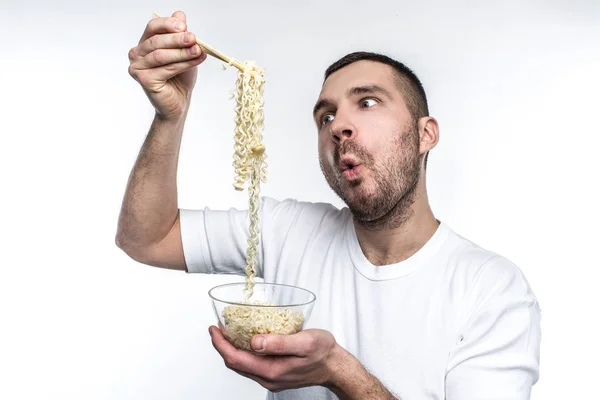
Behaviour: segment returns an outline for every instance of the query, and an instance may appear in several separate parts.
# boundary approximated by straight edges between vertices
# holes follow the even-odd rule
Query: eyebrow
[[[375,84],[370,85],[357,86],[350,88],[347,92],[348,97],[357,95],[362,94],[382,94],[389,98],[391,98],[390,94],[387,90],[380,86]],[[326,107],[330,107],[334,105],[333,101],[329,99],[325,98],[317,102],[313,109],[313,119],[314,119],[319,110]]]

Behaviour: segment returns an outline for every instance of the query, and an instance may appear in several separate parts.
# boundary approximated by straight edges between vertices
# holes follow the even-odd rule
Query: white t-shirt
[[[540,329],[540,309],[536,298],[520,269],[505,258],[481,248],[457,234],[442,222],[430,240],[410,258],[393,265],[375,266],[364,256],[356,236],[350,211],[346,208],[340,210],[329,204],[301,202],[291,199],[280,201],[264,197],[260,203],[261,242],[257,275],[267,282],[300,286],[316,293],[317,301],[305,327],[329,330],[338,343],[352,354],[391,391],[405,400],[530,400],[530,392],[539,375]],[[184,253],[189,272],[244,275],[249,218],[246,210],[207,210],[181,210],[181,224]],[[267,394],[267,399],[338,399],[325,387],[315,386]]]

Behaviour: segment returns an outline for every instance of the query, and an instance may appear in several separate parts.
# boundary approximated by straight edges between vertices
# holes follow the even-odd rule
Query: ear
[[[439,140],[439,128],[437,120],[435,118],[427,116],[420,119],[418,123],[418,127],[420,140],[420,155],[423,155],[436,146]]]

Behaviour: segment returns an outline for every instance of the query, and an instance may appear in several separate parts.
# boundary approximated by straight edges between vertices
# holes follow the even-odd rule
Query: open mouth
[[[340,162],[339,166],[342,172],[349,170],[352,170],[356,168],[361,164],[359,160],[354,157],[350,156],[344,156],[340,161]]]
[[[359,173],[361,165],[361,164],[353,162],[344,162],[341,169],[343,177],[348,180],[353,180],[359,177]]]

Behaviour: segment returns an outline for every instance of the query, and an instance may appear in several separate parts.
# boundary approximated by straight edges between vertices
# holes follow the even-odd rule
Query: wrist
[[[383,399],[390,400],[399,400],[392,393],[387,390],[380,381],[366,370],[358,359],[340,346],[336,344],[332,354],[327,382],[323,385],[333,392],[341,400]]]
[[[176,113],[164,114],[157,111],[154,116],[155,122],[164,125],[175,126],[179,126],[185,122],[187,115],[187,110]]]
[[[356,398],[350,394],[354,393],[358,390],[357,382],[364,382],[366,379],[367,372],[356,358],[350,353],[342,347],[337,344],[332,352],[331,361],[328,370],[328,378],[324,385],[333,392],[341,399],[351,399]]]
[[[180,125],[185,123],[191,102],[191,92],[188,98],[187,96],[186,99],[180,106],[171,109],[167,111],[162,112],[158,109],[155,109],[155,120],[158,122],[171,125]]]

